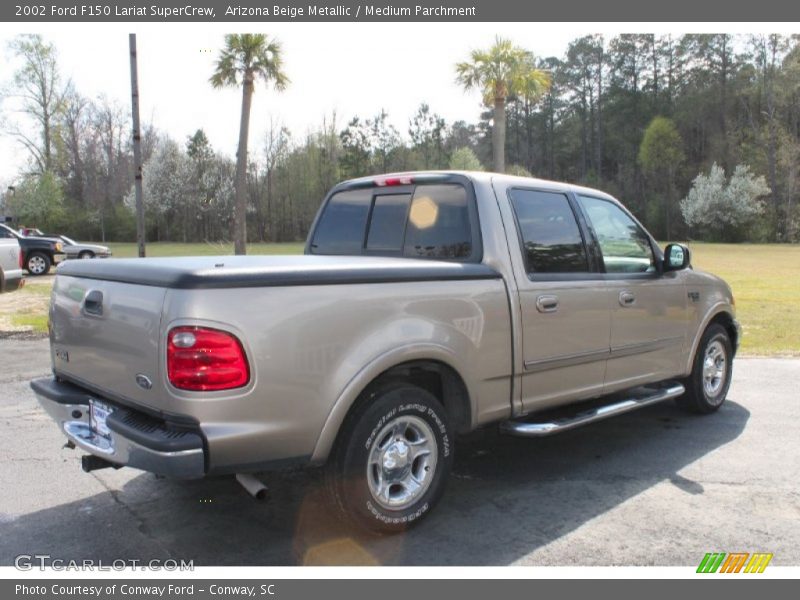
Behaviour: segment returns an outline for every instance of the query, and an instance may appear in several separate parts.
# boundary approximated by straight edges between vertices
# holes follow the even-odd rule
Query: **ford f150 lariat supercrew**
[[[340,183],[327,194],[309,234],[304,256],[243,256],[69,261],[58,267],[52,295],[50,330],[53,377],[31,382],[39,400],[72,444],[84,451],[83,469],[128,466],[182,479],[235,473],[245,482],[248,474],[290,464],[324,465],[333,503],[346,518],[369,528],[387,531],[403,530],[430,512],[441,496],[452,464],[456,436],[495,423],[508,435],[542,437],[668,399],[698,414],[715,412],[726,398],[739,334],[730,287],[716,277],[690,268],[690,249],[671,243],[662,251],[646,229],[616,200],[603,192],[573,185],[487,173],[427,172],[375,176]]]

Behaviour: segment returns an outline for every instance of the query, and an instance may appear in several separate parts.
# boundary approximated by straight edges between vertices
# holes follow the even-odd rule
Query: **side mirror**
[[[691,264],[691,256],[689,248],[681,244],[668,244],[665,249],[664,254],[664,261],[663,272],[683,270]]]

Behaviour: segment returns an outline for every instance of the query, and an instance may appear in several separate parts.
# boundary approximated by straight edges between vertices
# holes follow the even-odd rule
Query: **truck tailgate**
[[[155,399],[162,388],[159,344],[161,316],[166,290],[160,287],[59,275],[54,283],[50,313],[51,339],[51,357],[56,374],[83,384],[100,393],[106,392],[110,398],[118,398],[157,408]]]

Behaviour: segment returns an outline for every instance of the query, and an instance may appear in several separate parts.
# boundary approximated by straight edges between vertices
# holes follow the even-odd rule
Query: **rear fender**
[[[453,350],[441,345],[413,343],[393,349],[377,357],[360,370],[347,384],[339,395],[332,408],[321,431],[312,455],[311,462],[317,464],[325,463],[341,428],[351,408],[366,388],[383,373],[400,364],[419,360],[438,361],[452,368],[458,373],[464,373],[459,367],[458,357]],[[475,396],[469,391],[470,383],[465,381],[469,395],[473,420],[475,413]]]

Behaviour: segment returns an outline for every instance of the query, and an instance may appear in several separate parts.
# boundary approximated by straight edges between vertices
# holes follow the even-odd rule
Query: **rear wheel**
[[[691,412],[702,414],[708,414],[718,410],[725,400],[731,381],[733,352],[730,337],[725,328],[718,324],[712,324],[707,328],[702,337],[695,358],[691,375],[683,381],[686,391],[682,396],[676,399],[677,404],[682,408]]]
[[[422,388],[403,382],[391,382],[380,386],[371,396],[369,403],[362,407],[349,421],[342,433],[327,468],[326,478],[329,492],[337,509],[346,520],[373,531],[394,532],[405,530],[428,514],[441,497],[452,465],[453,453],[451,427],[443,407],[436,397]]]
[[[26,268],[31,275],[36,276],[44,275],[48,273],[51,267],[51,260],[45,253],[39,252],[33,252],[27,257]]]

